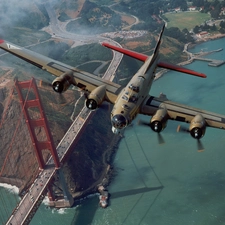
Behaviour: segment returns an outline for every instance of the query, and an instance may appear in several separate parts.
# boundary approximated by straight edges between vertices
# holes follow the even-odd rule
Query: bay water
[[[118,174],[108,188],[111,195],[109,208],[103,209],[99,207],[98,196],[93,195],[78,203],[74,208],[57,210],[48,208],[45,204],[41,205],[30,224],[35,225],[120,225],[211,225],[220,225],[225,224],[225,131],[211,128],[207,128],[206,133],[202,140],[205,150],[204,152],[197,152],[197,141],[187,133],[177,133],[176,128],[180,123],[173,121],[168,121],[167,128],[161,133],[166,144],[158,144],[157,134],[150,130],[150,128],[137,125],[139,120],[150,121],[148,116],[139,115],[131,127],[127,128],[124,136],[119,145],[114,161],[114,167]],[[169,100],[218,113],[225,114],[225,65],[218,67],[209,67],[207,62],[195,61],[185,67],[207,74],[206,79],[191,76],[176,72],[169,72],[153,84],[150,94],[156,96],[163,92]],[[201,43],[190,51],[194,52],[216,50],[225,46],[225,38]],[[205,56],[207,58],[225,60],[225,50]],[[181,124],[187,128],[189,124]]]

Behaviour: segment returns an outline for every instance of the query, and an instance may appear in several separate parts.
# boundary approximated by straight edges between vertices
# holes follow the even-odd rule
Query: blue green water
[[[127,129],[118,149],[114,163],[117,174],[109,189],[111,196],[109,208],[103,209],[98,206],[98,199],[95,195],[83,201],[76,207],[59,211],[47,208],[43,203],[39,209],[30,225],[46,224],[51,225],[60,225],[64,224],[73,225],[123,225],[214,225],[225,224],[225,131],[208,128],[202,141],[206,150],[200,154],[197,150],[197,142],[188,134],[175,132],[179,122],[169,121],[166,128],[162,134],[166,143],[159,146],[156,134],[147,127],[136,126],[138,119],[151,120],[146,116],[138,116],[133,127]],[[186,66],[187,67],[207,74],[207,80],[175,72],[170,72],[153,84],[151,94],[158,96],[162,91],[170,100],[205,109],[225,115],[225,65],[218,67],[209,67],[206,62],[198,61]],[[198,45],[191,51],[196,52],[201,50],[208,51],[217,49],[225,46],[225,39],[219,39]],[[225,60],[225,50],[212,54],[205,57]]]

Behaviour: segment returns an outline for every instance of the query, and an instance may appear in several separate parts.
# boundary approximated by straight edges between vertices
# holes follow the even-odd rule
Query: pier
[[[187,54],[189,59],[188,60],[177,64],[177,65],[182,66],[184,66],[191,63],[195,60],[205,61],[209,63],[208,64],[209,66],[218,67],[224,64],[225,64],[225,60],[221,60],[205,58],[202,56],[205,56],[212,53],[221,51],[224,49],[222,48],[218,48],[220,49],[204,52],[202,51],[198,53],[192,53],[188,51],[188,44],[185,44],[183,52]],[[163,69],[158,72],[157,72],[155,76],[155,80],[159,79],[162,76],[168,71],[167,69]]]
[[[225,60],[221,60],[205,58],[202,56],[205,56],[215,52],[218,52],[223,50],[224,49],[220,48],[216,50],[208,51],[206,52],[202,51],[198,53],[192,53],[188,52],[187,48],[188,46],[189,45],[185,45],[184,50],[184,52],[188,54],[190,58],[188,61],[191,62],[195,60],[197,60],[209,62],[208,65],[210,66],[217,67],[223,65],[225,62]]]
[[[197,60],[209,62],[208,65],[210,66],[217,67],[223,65],[225,62],[224,60],[209,59],[208,58],[198,57],[194,57],[193,60]]]

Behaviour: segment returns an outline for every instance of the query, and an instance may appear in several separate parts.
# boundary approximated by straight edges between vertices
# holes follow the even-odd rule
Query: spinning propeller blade
[[[203,152],[204,151],[204,147],[200,139],[197,139],[197,142],[198,152]]]
[[[162,135],[160,134],[162,133],[158,133],[157,137],[158,135],[158,143],[160,144],[164,144],[165,142],[165,141]]]
[[[200,139],[197,139],[197,146],[198,152],[203,152],[204,151],[204,147]],[[180,125],[178,125],[177,130],[177,132],[183,132],[190,133],[189,129],[185,128]]]
[[[165,141],[162,135],[160,134],[162,133],[157,133],[158,143],[160,144],[164,144],[165,142]],[[147,122],[139,120],[138,123],[138,125],[141,125],[150,127],[150,124]]]

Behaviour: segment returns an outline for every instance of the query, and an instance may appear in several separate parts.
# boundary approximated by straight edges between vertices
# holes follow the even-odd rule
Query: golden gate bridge
[[[74,202],[73,198],[68,190],[64,175],[61,169],[61,165],[71,149],[71,146],[77,142],[84,128],[86,123],[91,117],[93,113],[85,108],[81,111],[57,146],[55,147],[52,135],[50,131],[45,113],[35,80],[31,79],[32,80],[20,82],[15,79],[15,85],[22,111],[17,115],[17,123],[6,124],[6,118],[12,116],[10,108],[11,107],[14,94],[14,87],[10,92],[8,100],[5,105],[1,120],[0,128],[3,133],[5,126],[12,126],[15,128],[9,138],[6,152],[1,154],[4,160],[0,169],[0,178],[1,182],[14,184],[24,187],[23,196],[20,200],[17,194],[14,194],[14,200],[9,200],[7,194],[0,194],[1,207],[3,208],[0,213],[0,221],[2,224],[15,225],[29,224],[42,201],[48,193],[49,205],[55,207],[71,207]],[[32,149],[27,146],[27,151],[21,151],[20,145],[24,140],[18,139],[18,133],[22,132],[23,122],[28,126]],[[53,181],[55,174],[59,179],[63,193],[63,197],[56,197],[52,187]],[[26,176],[31,169],[34,174],[30,177]],[[29,160],[35,156],[37,162],[35,165],[33,160]],[[24,177],[17,177],[17,173],[24,174]],[[26,177],[31,180],[25,181]],[[49,154],[45,154],[47,150]]]

